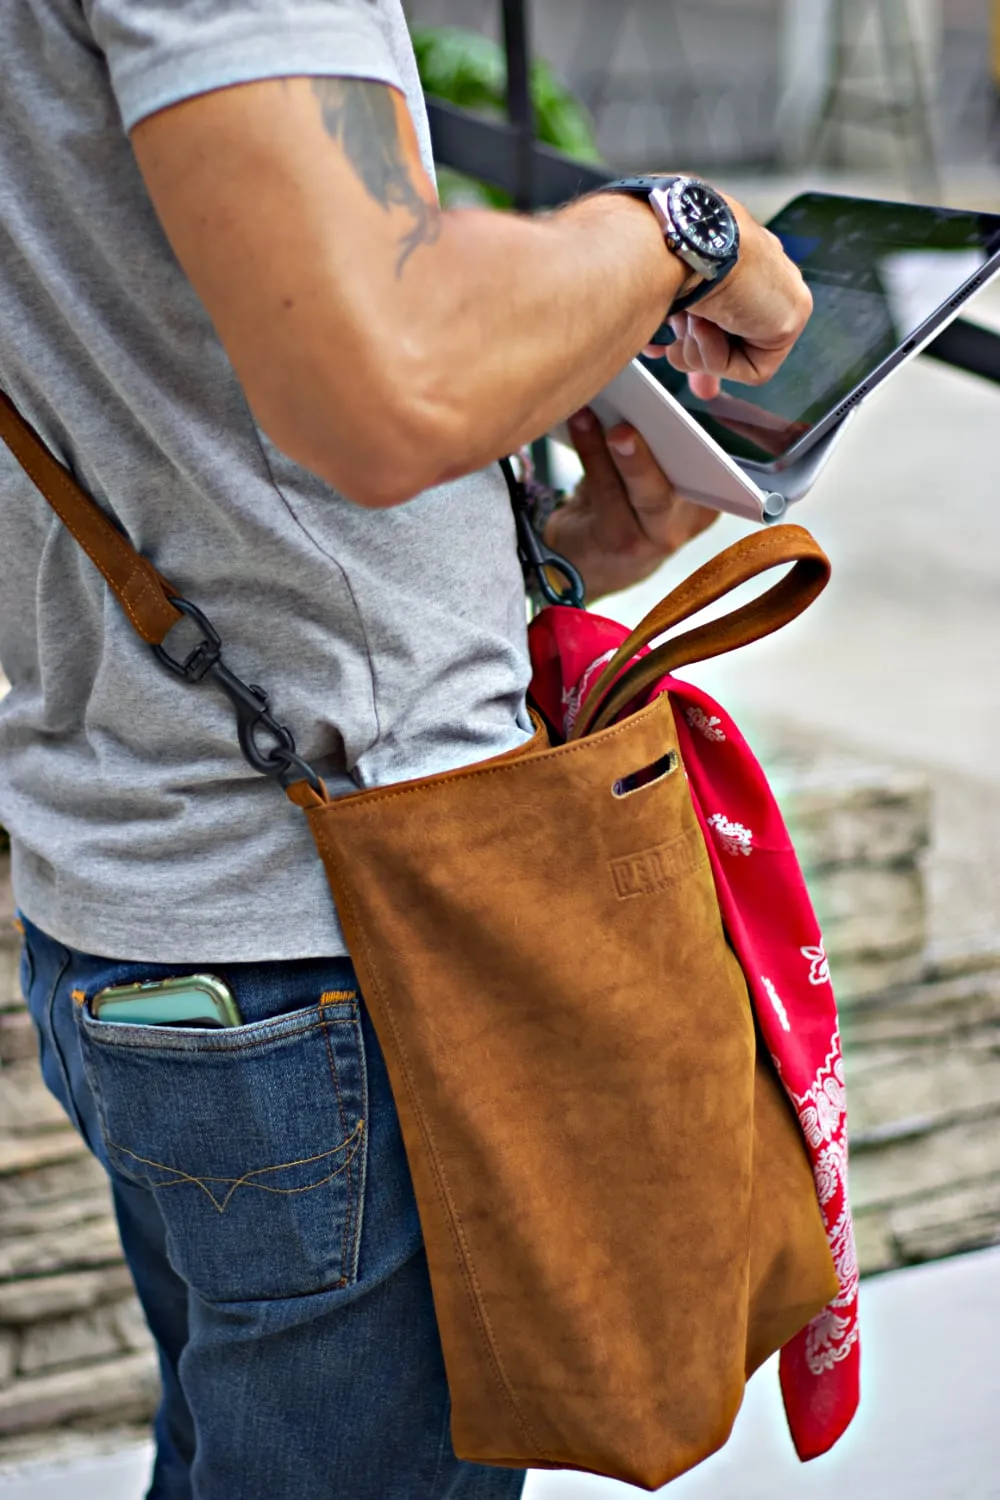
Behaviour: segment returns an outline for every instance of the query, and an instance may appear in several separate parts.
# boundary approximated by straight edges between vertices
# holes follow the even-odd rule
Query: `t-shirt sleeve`
[[[84,0],[84,9],[94,40],[105,56],[126,131],[144,117],[181,100],[224,87],[269,78],[295,75],[357,77],[403,87],[389,40],[380,23],[379,0]]]

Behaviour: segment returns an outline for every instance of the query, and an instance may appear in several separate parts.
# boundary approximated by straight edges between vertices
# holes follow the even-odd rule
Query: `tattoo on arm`
[[[397,276],[401,276],[409,257],[423,244],[433,244],[440,234],[441,214],[439,206],[423,197],[414,184],[402,151],[392,92],[387,85],[359,79],[335,78],[314,78],[311,85],[321,109],[324,127],[331,138],[340,143],[354,170],[372,198],[386,210],[401,209],[410,214],[414,227],[401,238]]]

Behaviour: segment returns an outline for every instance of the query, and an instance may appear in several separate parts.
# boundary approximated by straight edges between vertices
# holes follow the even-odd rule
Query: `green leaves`
[[[506,84],[506,61],[502,49],[486,37],[462,28],[445,26],[417,29],[412,38],[424,90],[460,107],[480,112],[503,113]]]
[[[413,42],[424,91],[450,103],[488,117],[506,119],[507,60],[502,49],[490,39],[459,27],[433,27],[414,30]],[[601,161],[590,116],[544,61],[536,58],[531,69],[531,88],[538,140],[582,161],[597,164]],[[476,203],[498,207],[510,207],[510,196],[444,168],[439,175],[442,200],[447,206]]]

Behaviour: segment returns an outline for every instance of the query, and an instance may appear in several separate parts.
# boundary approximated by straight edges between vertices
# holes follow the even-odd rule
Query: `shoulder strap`
[[[53,457],[35,431],[20,414],[6,395],[0,390],[0,437],[106,580],[138,634],[149,644],[159,645],[183,616],[172,602],[176,592],[147,559],[141,556],[100,507],[83,491],[66,468]]]
[[[303,783],[319,797],[327,795],[320,777],[297,753],[291,730],[273,717],[267,693],[260,687],[245,682],[229,669],[222,657],[222,641],[206,616],[173,588],[75,481],[69,471],[52,456],[38,435],[0,390],[0,436],[34,484],[102,574],[139,636],[154,649],[154,654],[163,666],[191,685],[209,680],[228,697],[235,711],[240,750],[250,766],[259,774],[275,778],[287,789]],[[202,635],[201,641],[182,658],[174,658],[163,645],[172,628],[187,616]]]
[[[799,526],[783,525],[739,541],[697,571],[655,607],[634,630],[606,668],[586,702],[570,736],[575,739],[602,728],[652,684],[679,667],[729,651],[774,632],[803,612],[825,588],[831,570],[828,558],[809,533]],[[136,549],[50,452],[6,395],[0,390],[0,437],[107,581],[137,632],[147,643],[158,646],[191,607],[177,608],[177,592]],[[720,618],[679,634],[635,662],[636,653],[668,631],[748,581],[773,568],[792,563],[791,571],[763,595]],[[261,717],[259,703],[248,707],[255,724]]]
[[[661,678],[680,667],[736,649],[776,631],[803,612],[824,589],[830,577],[830,563],[825,553],[806,530],[796,525],[781,525],[736,542],[694,573],[645,616],[607,666],[586,701],[570,735],[574,740],[605,727],[626,707]],[[658,637],[764,572],[791,563],[791,571],[761,596],[722,617],[679,634],[633,663],[637,653]]]

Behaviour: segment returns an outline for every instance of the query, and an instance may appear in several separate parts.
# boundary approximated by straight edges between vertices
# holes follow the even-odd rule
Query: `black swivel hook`
[[[154,654],[163,666],[187,682],[195,685],[209,678],[225,693],[235,710],[239,745],[245,760],[257,773],[276,779],[285,787],[304,779],[318,792],[322,789],[320,778],[296,753],[295,740],[289,728],[277,721],[271,713],[268,694],[259,686],[243,682],[222,661],[222,639],[202,611],[184,598],[173,597],[170,603],[197,627],[203,638],[182,658],[172,656],[162,644],[153,647]]]
[[[533,585],[544,600],[551,605],[584,608],[585,590],[581,575],[568,560],[548,547],[537,534],[532,523],[530,498],[523,482],[516,476],[510,458],[504,458],[500,465],[507,483],[516,524],[518,553],[526,580]],[[550,577],[551,573],[559,574],[566,582],[562,590],[555,588]]]

